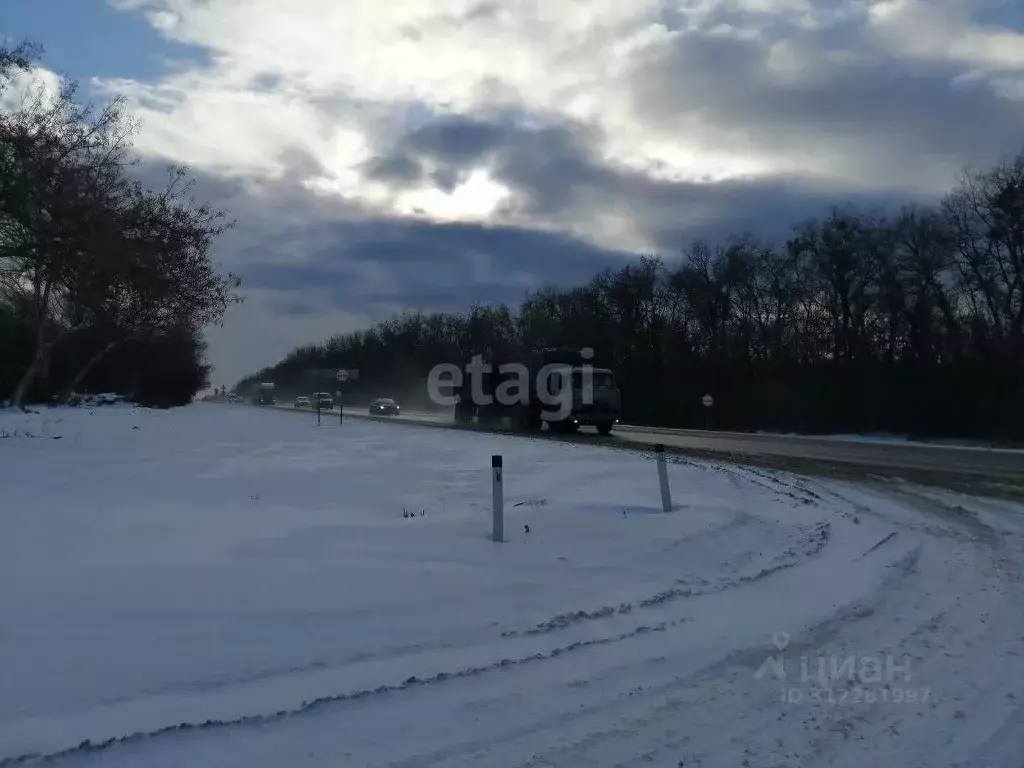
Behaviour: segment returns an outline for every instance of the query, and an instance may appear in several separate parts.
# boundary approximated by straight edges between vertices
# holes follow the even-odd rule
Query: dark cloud
[[[279,73],[268,72],[254,75],[250,82],[250,86],[254,91],[261,92],[275,92],[286,86],[284,79]]]
[[[1024,104],[999,97],[982,81],[964,85],[952,82],[965,70],[952,64],[918,63],[867,55],[860,58],[830,59],[823,53],[844,29],[831,29],[821,35],[787,40],[789,52],[800,67],[793,82],[775,82],[768,76],[770,41],[693,33],[683,34],[666,50],[640,60],[631,76],[634,105],[644,123],[665,133],[675,131],[713,141],[718,148],[768,155],[810,156],[834,162],[839,175],[855,170],[873,176],[880,186],[915,186],[919,180],[935,176],[935,168],[954,173],[963,163],[986,163],[1014,148],[1024,134]]]
[[[384,148],[375,162],[380,168],[410,162],[421,168],[427,162],[434,168],[433,177],[441,181],[444,188],[450,189],[470,171],[478,167],[487,167],[496,179],[509,186],[516,195],[513,211],[521,216],[546,218],[558,215],[574,208],[592,191],[603,195],[617,193],[620,180],[615,170],[600,166],[595,157],[594,147],[600,135],[594,128],[578,123],[563,121],[539,127],[526,127],[511,119],[500,116],[490,119],[456,116],[437,119],[403,136],[395,146]]]
[[[609,246],[590,223],[591,242],[563,233],[597,213],[618,209],[660,254],[671,260],[694,239],[721,240],[744,231],[775,241],[792,234],[792,227],[807,217],[826,214],[833,204],[853,204],[867,208],[895,206],[910,199],[897,194],[855,193],[798,177],[715,183],[657,181],[640,172],[603,165],[594,150],[598,137],[592,128],[569,123],[532,127],[498,119],[445,118],[414,130],[375,160],[378,168],[409,169],[428,162],[439,172],[461,175],[477,163],[487,162],[495,176],[514,191],[514,215],[557,225],[546,229],[507,225],[446,224],[414,219],[384,218],[357,207],[346,208],[335,198],[315,196],[297,185],[280,182],[257,197],[241,198],[242,227],[229,246],[235,253],[232,264],[250,287],[272,291],[292,301],[324,302],[331,307],[383,317],[397,306],[450,310],[464,309],[477,301],[519,303],[529,288],[582,283],[599,270],[620,267],[639,255]]]
[[[316,314],[317,309],[314,305],[302,300],[301,294],[294,298],[286,300],[268,302],[267,307],[276,315],[287,317],[308,317]]]
[[[596,215],[614,210],[636,225],[637,231],[658,249],[672,254],[694,239],[722,239],[734,233],[748,231],[768,239],[778,239],[790,234],[795,224],[808,217],[824,214],[832,204],[850,204],[870,208],[890,208],[906,202],[928,202],[929,197],[905,193],[852,190],[799,176],[717,182],[676,182],[656,179],[636,170],[603,164],[595,151],[601,137],[593,127],[567,122],[532,128],[510,122],[477,118],[447,118],[408,134],[379,162],[388,163],[393,157],[414,158],[417,163],[429,162],[445,172],[461,176],[477,165],[486,165],[496,180],[511,188],[514,200],[508,213],[517,217],[569,227],[582,221],[599,219]],[[597,242],[601,241],[600,231],[593,233]],[[536,265],[541,270],[549,267],[543,263]]]
[[[474,302],[519,303],[530,289],[546,285],[565,285],[583,282],[599,270],[624,266],[632,255],[597,247],[563,234],[524,229],[466,224],[440,224],[392,219],[328,223],[321,225],[333,234],[328,238],[319,232],[317,240],[331,245],[304,248],[304,257],[287,262],[276,259],[248,263],[242,275],[252,287],[325,301],[343,310],[374,313],[382,304],[390,309],[396,304],[428,310],[464,310]]]
[[[421,181],[424,175],[424,171],[420,162],[408,153],[397,152],[391,156],[376,158],[365,164],[362,168],[363,172],[372,180],[393,184],[397,186],[412,186]]]
[[[401,137],[395,146],[382,148],[383,153],[375,162],[385,165],[410,161],[420,165],[425,162],[460,171],[470,170],[482,165],[503,167],[519,162],[548,163],[562,159],[589,157],[601,134],[589,125],[565,120],[553,121],[538,127],[524,125],[524,116],[511,112],[502,112],[492,116],[446,116],[428,121]]]
[[[403,145],[412,153],[444,161],[453,166],[462,167],[475,165],[495,150],[509,143],[517,134],[513,125],[461,116],[454,116],[440,119],[429,123],[404,137]]]

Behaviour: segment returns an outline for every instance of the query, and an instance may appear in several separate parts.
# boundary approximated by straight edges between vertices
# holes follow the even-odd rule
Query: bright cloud
[[[1016,94],[1010,71],[1024,69],[1024,36],[1016,31],[971,23],[971,10],[979,3],[948,0],[896,0],[813,3],[803,0],[589,0],[484,2],[469,0],[350,0],[301,0],[284,4],[273,0],[120,0],[119,6],[147,13],[153,25],[169,38],[205,49],[210,64],[154,83],[111,82],[106,85],[133,97],[147,126],[143,149],[225,173],[282,175],[296,153],[316,159],[315,187],[381,204],[389,197],[361,178],[356,169],[370,158],[375,144],[406,131],[414,110],[464,114],[503,108],[599,126],[604,136],[599,152],[606,161],[665,178],[718,180],[793,171],[885,186],[931,184],[933,179],[858,178],[858,168],[874,174],[880,164],[841,160],[845,146],[825,136],[800,152],[759,139],[756,125],[716,125],[702,107],[700,89],[691,89],[692,102],[667,123],[652,121],[635,106],[638,65],[716,37],[751,42],[765,89],[785,89],[846,72],[868,58],[937,59],[966,67],[959,75],[992,72],[998,94]],[[481,180],[457,202],[441,188],[403,190],[388,202],[395,211],[426,210],[441,216],[482,216],[495,209],[500,191],[480,191]],[[693,73],[679,72],[681,89]]]
[[[15,72],[10,81],[0,89],[0,110],[7,111],[14,111],[29,107],[40,100],[45,103],[48,99],[52,98],[60,92],[62,81],[60,76],[44,68],[38,68],[31,72]]]

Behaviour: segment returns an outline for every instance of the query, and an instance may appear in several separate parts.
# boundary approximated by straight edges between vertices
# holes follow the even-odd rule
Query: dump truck
[[[621,398],[614,372],[609,368],[595,365],[592,355],[570,348],[551,348],[534,351],[525,355],[488,356],[482,353],[473,355],[469,362],[460,366],[461,380],[456,380],[454,418],[456,424],[469,425],[475,422],[482,426],[500,427],[507,419],[512,428],[521,431],[539,431],[546,422],[549,430],[557,432],[575,432],[583,425],[594,426],[600,434],[608,435],[618,421],[621,409]]]
[[[270,382],[264,382],[259,384],[254,400],[254,404],[259,405],[274,405],[276,401],[275,396],[275,392],[276,388],[274,383]]]

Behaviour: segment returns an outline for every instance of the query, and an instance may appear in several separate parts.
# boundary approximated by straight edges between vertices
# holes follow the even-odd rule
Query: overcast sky
[[[747,230],[770,238],[785,235],[790,224],[848,202],[869,206],[933,199],[951,186],[962,166],[988,164],[1024,148],[1024,2],[1007,0],[389,0],[6,0],[0,35],[42,43],[45,67],[80,81],[94,98],[123,93],[144,123],[136,145],[149,163],[186,162],[215,202],[231,210],[239,225],[217,245],[220,264],[243,277],[246,302],[209,333],[215,385],[230,384],[301,345],[367,325],[400,309],[465,310],[473,301],[518,303],[531,287],[582,281],[595,271],[654,251],[672,259],[689,240]]]

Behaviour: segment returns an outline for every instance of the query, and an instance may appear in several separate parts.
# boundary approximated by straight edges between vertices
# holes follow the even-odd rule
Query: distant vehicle
[[[382,416],[391,415],[400,415],[401,411],[397,402],[390,398],[379,398],[372,401],[369,408],[369,414]]]
[[[526,355],[482,361],[490,364],[490,371],[481,377],[482,393],[473,393],[474,374],[469,367],[465,369],[461,387],[455,393],[458,399],[454,413],[454,422],[464,425],[472,424],[474,418],[480,426],[497,426],[507,417],[515,430],[538,431],[546,422],[550,431],[562,433],[576,432],[582,425],[594,426],[601,435],[608,435],[619,420],[621,409],[621,397],[614,372],[610,368],[598,367],[580,351],[567,348],[553,348],[534,351]],[[528,374],[528,389],[525,399],[512,403],[503,403],[495,396],[504,381],[518,376],[502,367],[508,364],[515,364],[515,370],[525,370]],[[548,408],[541,396],[541,388],[555,395],[567,390],[569,406],[565,413]],[[547,380],[541,383],[542,374],[546,374]]]
[[[317,393],[313,393],[313,401],[317,410],[333,410],[334,406],[334,400],[330,393],[324,392],[319,392]]]
[[[273,405],[276,403],[275,394],[275,384],[271,382],[264,382],[259,385],[254,401],[256,405]]]
[[[309,397],[305,396],[300,396],[295,398],[294,405],[295,408],[312,408],[312,403]]]

